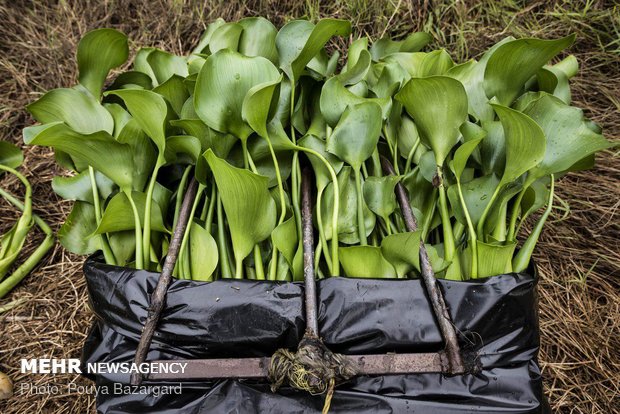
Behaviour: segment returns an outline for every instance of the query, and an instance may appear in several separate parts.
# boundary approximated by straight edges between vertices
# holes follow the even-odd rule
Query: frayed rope
[[[278,388],[286,383],[294,388],[308,392],[313,395],[317,395],[327,393],[323,410],[323,414],[328,413],[335,386],[350,379],[356,375],[358,371],[356,366],[343,355],[331,352],[320,339],[306,333],[299,346],[297,352],[292,352],[286,349],[280,349],[272,356],[269,371],[269,378],[272,384],[271,389],[275,392]]]

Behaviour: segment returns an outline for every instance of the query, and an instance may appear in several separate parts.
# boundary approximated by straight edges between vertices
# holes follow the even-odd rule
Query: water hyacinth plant
[[[73,209],[59,233],[60,242],[69,250],[82,255],[101,251],[108,264],[159,270],[179,214],[182,199],[191,179],[200,183],[174,274],[179,278],[206,281],[228,277],[286,281],[303,279],[300,200],[301,165],[307,163],[314,170],[316,193],[314,216],[316,232],[315,270],[319,277],[335,276],[400,278],[418,276],[420,240],[425,242],[436,276],[463,280],[525,270],[553,204],[555,180],[565,173],[591,166],[596,152],[613,146],[601,134],[601,130],[570,103],[569,79],[577,73],[577,63],[573,56],[557,57],[574,42],[573,36],[552,40],[506,38],[491,48],[480,59],[457,64],[446,50],[422,51],[432,39],[426,33],[414,33],[402,40],[358,38],[350,45],[345,59],[325,47],[332,37],[350,35],[350,22],[328,18],[315,23],[294,19],[279,30],[265,18],[255,17],[233,22],[213,21],[188,57],[149,47],[138,50],[129,69],[107,79],[110,71],[125,64],[130,53],[125,35],[109,28],[92,31],[82,38],[77,51],[79,75],[77,86],[49,91],[27,109],[40,124],[24,129],[24,143],[53,147],[57,161],[71,173],[54,179],[53,189],[65,199],[75,200]],[[399,182],[405,186],[420,229],[408,233],[393,191]],[[526,220],[541,209],[545,209],[519,247],[517,239]],[[381,169],[381,156],[388,159],[397,173],[389,176]]]

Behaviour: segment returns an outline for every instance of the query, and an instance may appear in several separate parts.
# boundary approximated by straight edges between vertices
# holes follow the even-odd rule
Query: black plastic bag
[[[537,359],[539,343],[535,270],[525,274],[509,274],[467,282],[439,280],[463,347],[476,354],[483,369],[479,373],[450,377],[440,374],[362,376],[337,387],[329,413],[426,413],[439,414],[462,413],[549,413],[542,389],[542,379]],[[280,347],[295,349],[305,330],[302,284],[235,280],[223,280],[209,283],[173,280],[167,295],[167,303],[146,360],[163,359],[269,356]],[[420,280],[355,279],[340,277],[318,281],[319,328],[325,343],[332,351],[348,354],[371,354],[391,352],[427,352],[440,350],[443,345]],[[266,382],[227,380],[182,383],[181,394],[162,394],[141,390],[115,389],[115,384],[129,384],[129,375],[98,374],[93,378],[98,386],[109,391],[97,394],[97,411],[102,414],[131,413],[201,414],[212,413],[320,413],[325,399],[285,387],[273,394]],[[98,318],[84,346],[83,362],[132,362],[146,315],[150,293],[154,290],[159,274],[101,264],[97,258],[90,258],[84,268],[92,306]],[[145,382],[144,385],[179,385],[165,382]]]

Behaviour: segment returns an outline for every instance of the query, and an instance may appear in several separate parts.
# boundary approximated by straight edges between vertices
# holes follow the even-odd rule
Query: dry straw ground
[[[260,14],[280,25],[292,16],[314,18],[332,16],[350,19],[355,29],[353,36],[368,35],[374,38],[383,35],[402,36],[413,30],[430,30],[439,45],[447,48],[456,60],[477,56],[488,46],[507,35],[551,38],[575,32],[578,40],[572,50],[581,63],[581,72],[574,80],[574,101],[602,126],[610,139],[620,140],[620,3],[597,1],[486,1],[340,0],[325,2],[314,0],[238,0],[194,2],[183,0],[124,1],[120,0],[39,2],[0,0],[0,139],[20,143],[21,129],[33,122],[22,108],[47,90],[74,84],[76,69],[74,54],[79,37],[92,28],[115,27],[129,34],[134,52],[138,46],[154,46],[177,52],[189,51],[208,22],[220,16],[228,20]],[[560,181],[552,222],[548,225],[535,255],[540,267],[540,304],[542,339],[541,359],[546,379],[546,390],[555,413],[620,413],[620,252],[619,245],[620,167],[616,151],[600,154],[595,170],[568,175]],[[77,357],[91,321],[81,269],[82,260],[57,246],[27,280],[0,304],[22,297],[26,303],[0,317],[0,370],[14,377],[19,395],[21,384],[29,383],[41,387],[59,386],[58,394],[20,395],[0,404],[1,413],[94,413],[94,397],[70,392],[67,382],[87,383],[72,376],[25,376],[18,373],[18,360],[24,357]],[[60,200],[50,189],[50,178],[59,172],[49,149],[25,147],[26,161],[22,169],[34,185],[35,210],[57,230],[70,209],[70,204]],[[0,232],[13,214],[6,203],[0,203]],[[17,181],[4,178],[0,184],[19,193]],[[38,239],[33,238],[27,246],[31,250]]]

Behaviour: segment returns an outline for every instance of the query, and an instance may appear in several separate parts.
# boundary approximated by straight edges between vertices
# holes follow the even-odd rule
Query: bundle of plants
[[[224,278],[291,281],[303,279],[300,200],[301,165],[309,162],[315,173],[314,219],[316,232],[315,271],[319,277],[339,276],[413,279],[419,275],[419,242],[425,241],[436,276],[457,281],[525,270],[554,203],[554,182],[568,172],[591,167],[596,152],[613,146],[579,108],[572,106],[569,80],[579,70],[574,56],[557,57],[575,41],[573,36],[552,40],[506,38],[492,47],[478,60],[456,63],[445,49],[422,51],[432,40],[426,33],[414,33],[402,40],[359,38],[349,45],[345,58],[328,43],[332,37],[350,35],[350,23],[341,20],[291,21],[278,30],[265,18],[248,18],[235,22],[216,21],[209,25],[196,48],[186,57],[149,47],[139,49],[128,67],[128,38],[114,29],[98,29],[85,35],[77,48],[78,85],[52,90],[27,107],[39,124],[23,130],[26,144],[50,146],[67,173],[52,180],[55,193],[76,203],[58,235],[63,247],[77,254],[90,254],[101,250],[107,264],[160,271],[187,187],[194,178],[199,184],[175,271],[177,278],[207,281]],[[405,186],[420,229],[409,233],[394,194],[398,182]],[[396,174],[387,174],[381,167],[381,156],[392,164]],[[526,235],[523,224],[532,219],[533,229]]]

